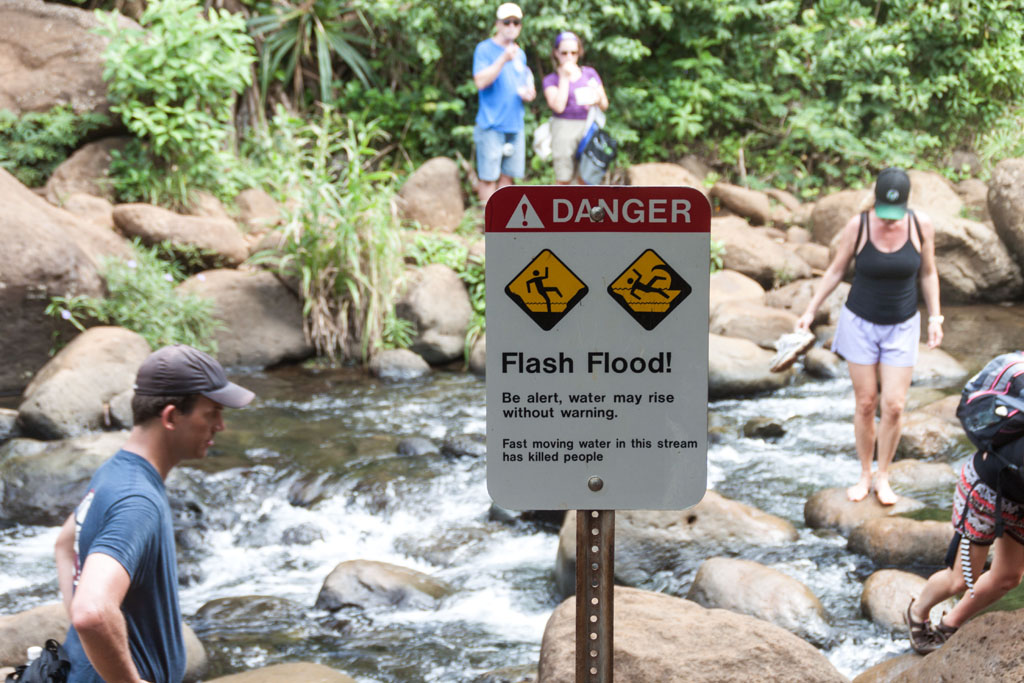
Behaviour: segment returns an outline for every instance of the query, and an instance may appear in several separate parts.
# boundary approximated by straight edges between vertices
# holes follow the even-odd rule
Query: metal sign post
[[[706,492],[710,207],[702,192],[687,187],[509,186],[495,193],[486,206],[487,292],[487,483],[494,502],[509,509],[578,509],[577,556],[577,681],[611,682],[614,509],[682,509],[697,504]]]

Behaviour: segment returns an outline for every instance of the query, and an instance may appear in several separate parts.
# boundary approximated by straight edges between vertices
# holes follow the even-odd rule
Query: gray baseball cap
[[[218,361],[206,353],[187,345],[164,346],[153,353],[143,362],[138,372],[134,388],[135,394],[151,396],[169,396],[199,394],[229,408],[241,408],[248,404],[255,396],[253,392],[229,381],[223,368]]]

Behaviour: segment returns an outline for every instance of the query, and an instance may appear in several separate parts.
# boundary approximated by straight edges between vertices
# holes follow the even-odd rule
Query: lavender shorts
[[[920,334],[920,312],[916,312],[910,319],[900,323],[888,325],[875,324],[856,315],[844,306],[841,311],[832,346],[832,350],[849,362],[862,365],[884,364],[893,367],[914,367],[917,358]]]

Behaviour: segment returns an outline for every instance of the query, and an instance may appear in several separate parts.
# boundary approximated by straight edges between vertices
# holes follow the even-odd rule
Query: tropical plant
[[[724,265],[725,245],[721,240],[710,239],[710,272],[713,274],[723,269]]]
[[[142,200],[181,206],[189,203],[189,191],[203,188],[226,200],[239,191],[234,156],[226,150],[231,139],[234,96],[250,85],[250,72],[255,56],[242,16],[214,8],[205,13],[198,0],[151,0],[140,18],[141,29],[131,29],[118,25],[116,13],[97,12],[101,25],[96,31],[110,40],[103,56],[111,110],[120,115],[125,125],[137,137],[110,165],[114,187],[122,200]]]
[[[11,173],[26,186],[33,187],[42,186],[60,163],[64,161],[77,146],[82,139],[95,130],[109,124],[108,118],[101,114],[90,112],[75,114],[69,105],[59,105],[45,112],[29,112],[19,115],[9,110],[0,110],[0,166]]]
[[[178,343],[188,344],[212,352],[217,351],[213,334],[221,324],[213,318],[213,302],[198,296],[178,292],[176,288],[189,274],[189,266],[181,261],[165,258],[178,252],[178,247],[165,242],[147,248],[136,238],[132,243],[134,258],[126,260],[109,257],[102,262],[100,273],[106,282],[108,295],[104,298],[81,296],[54,296],[45,310],[48,314],[68,321],[83,332],[92,321],[120,326],[137,332],[147,340],[152,348]]]

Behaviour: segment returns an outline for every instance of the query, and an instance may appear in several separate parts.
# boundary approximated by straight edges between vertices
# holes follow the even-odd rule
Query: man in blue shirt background
[[[525,54],[515,42],[521,32],[523,15],[520,7],[514,3],[503,3],[497,10],[494,36],[480,42],[474,50],[473,78],[478,91],[479,108],[474,131],[476,149],[478,182],[477,191],[483,205],[497,188],[513,184],[514,179],[525,176],[525,143],[523,102],[531,102],[537,95],[532,73],[527,65]]]
[[[178,588],[174,532],[164,481],[172,468],[184,460],[203,458],[218,432],[224,430],[222,407],[240,408],[252,401],[253,393],[228,381],[221,365],[208,355],[187,345],[163,347],[146,358],[138,372],[132,404],[134,426],[121,450],[99,468],[91,480],[88,493],[62,527],[55,548],[59,586],[72,623],[65,644],[71,664],[68,683],[180,683],[185,676],[186,660]]]

